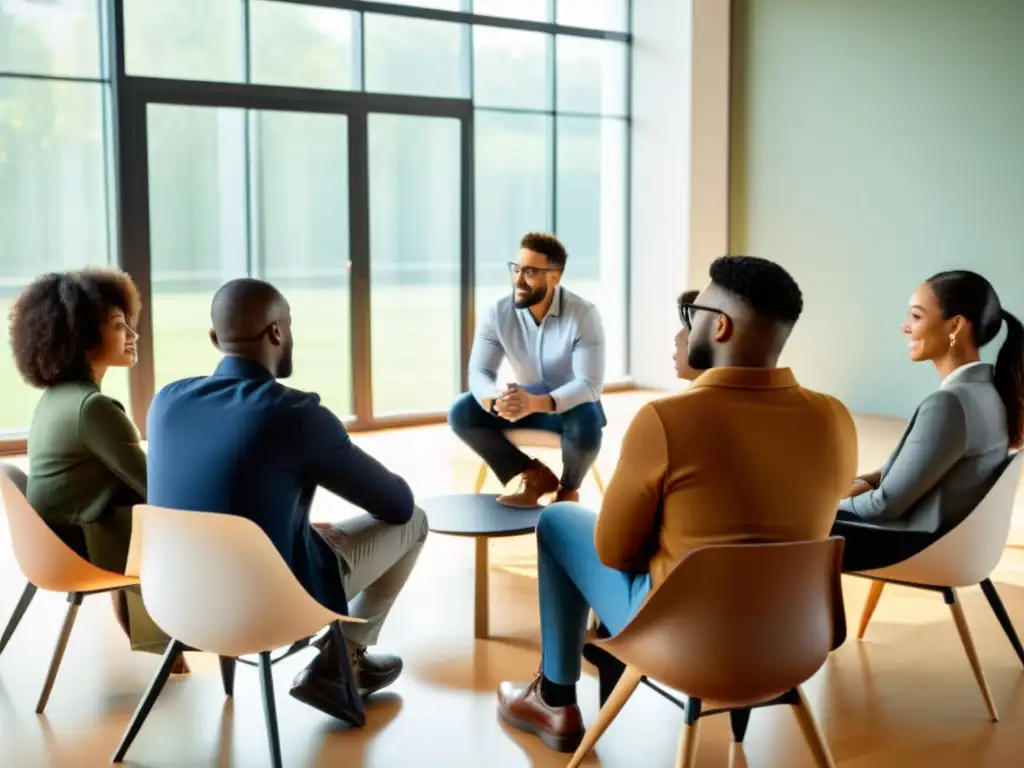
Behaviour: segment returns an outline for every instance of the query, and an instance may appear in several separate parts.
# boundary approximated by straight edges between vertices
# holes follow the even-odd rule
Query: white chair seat
[[[998,714],[980,663],[957,593],[957,588],[980,585],[992,609],[1023,664],[1024,650],[990,576],[1001,558],[1009,537],[1015,494],[1019,483],[1024,452],[1018,452],[1007,463],[1000,476],[979,504],[961,523],[920,552],[897,564],[852,574],[874,580],[862,613],[857,639],[863,638],[886,583],[893,583],[941,592],[951,611],[970,663],[992,720],[997,722]]]
[[[518,449],[561,450],[561,435],[546,430],[526,429],[509,429],[502,432]],[[485,462],[481,462],[475,486],[475,493],[480,493],[486,481],[488,467]],[[604,483],[596,463],[592,465],[590,472],[602,495],[605,489]]]
[[[561,436],[556,433],[543,430],[525,429],[504,430],[504,435],[515,445],[520,448],[537,448],[558,450],[561,446]]]

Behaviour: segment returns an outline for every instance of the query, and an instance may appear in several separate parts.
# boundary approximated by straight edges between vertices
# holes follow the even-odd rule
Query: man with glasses
[[[619,463],[607,489],[599,516],[574,503],[552,505],[541,513],[537,527],[539,600],[542,643],[540,674],[526,687],[503,682],[498,689],[499,714],[506,724],[536,735],[552,749],[573,752],[585,732],[576,696],[588,608],[592,608],[611,635],[619,633],[650,594],[688,553],[707,545],[753,542],[786,542],[828,537],[839,501],[847,492],[857,469],[857,438],[852,418],[839,400],[801,388],[790,369],[777,367],[780,354],[802,310],[802,295],[793,278],[777,264],[748,256],[716,259],[710,270],[711,282],[694,301],[679,301],[680,320],[688,332],[688,367],[702,372],[686,392],[648,403],[640,409],[623,438]]]
[[[602,323],[597,308],[560,285],[568,254],[555,235],[530,233],[522,238],[517,259],[509,264],[513,291],[484,312],[475,337],[469,363],[470,392],[460,397],[451,408],[448,421],[455,433],[487,463],[503,485],[520,476],[521,481],[517,492],[499,497],[499,502],[510,507],[536,507],[542,498],[554,493],[556,501],[577,501],[580,485],[598,455],[606,419],[600,402],[605,368],[605,343]],[[502,432],[517,428],[549,431],[561,435],[563,470],[560,479],[545,465],[521,452]],[[511,365],[515,383],[498,384],[498,368],[506,357]]]

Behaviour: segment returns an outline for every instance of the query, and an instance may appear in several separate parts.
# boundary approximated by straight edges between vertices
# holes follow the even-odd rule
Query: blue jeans
[[[622,572],[603,565],[597,557],[594,540],[597,515],[574,502],[563,502],[550,505],[541,512],[537,527],[539,596],[542,642],[542,673],[552,682],[563,685],[574,685],[579,681],[588,607],[593,608],[599,619],[613,635],[621,631],[643,603],[651,588],[650,574]]]
[[[578,489],[599,454],[602,438],[602,431],[607,422],[601,403],[585,403],[560,414],[552,413],[534,413],[514,423],[483,410],[472,394],[466,393],[451,406],[448,421],[456,435],[484,460],[504,485],[531,467],[534,461],[502,435],[503,430],[524,429],[548,431],[561,436],[563,468],[561,486],[567,489]]]

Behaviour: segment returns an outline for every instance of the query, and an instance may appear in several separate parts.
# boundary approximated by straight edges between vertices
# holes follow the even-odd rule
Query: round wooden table
[[[489,636],[489,539],[523,535],[534,533],[542,507],[523,509],[506,507],[498,503],[496,494],[455,494],[425,499],[416,503],[425,512],[431,533],[474,538],[475,545],[474,636],[482,640]]]

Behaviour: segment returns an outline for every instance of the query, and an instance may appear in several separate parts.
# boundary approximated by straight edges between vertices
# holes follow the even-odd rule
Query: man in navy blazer
[[[247,278],[227,282],[212,299],[210,339],[225,356],[212,375],[181,380],[164,387],[153,400],[148,415],[148,504],[177,509],[239,515],[252,520],[266,533],[302,585],[317,601],[335,612],[365,619],[366,624],[346,624],[344,631],[358,685],[364,695],[389,685],[401,674],[402,660],[394,656],[368,654],[367,648],[374,645],[387,614],[412,571],[428,533],[426,515],[416,507],[408,484],[353,444],[341,421],[320,403],[319,396],[289,388],[278,382],[292,373],[291,315],[287,300],[269,283]],[[291,695],[331,715],[351,722],[337,651],[328,638],[311,664],[296,677]],[[310,507],[318,485],[370,513],[336,523],[310,525]]]

